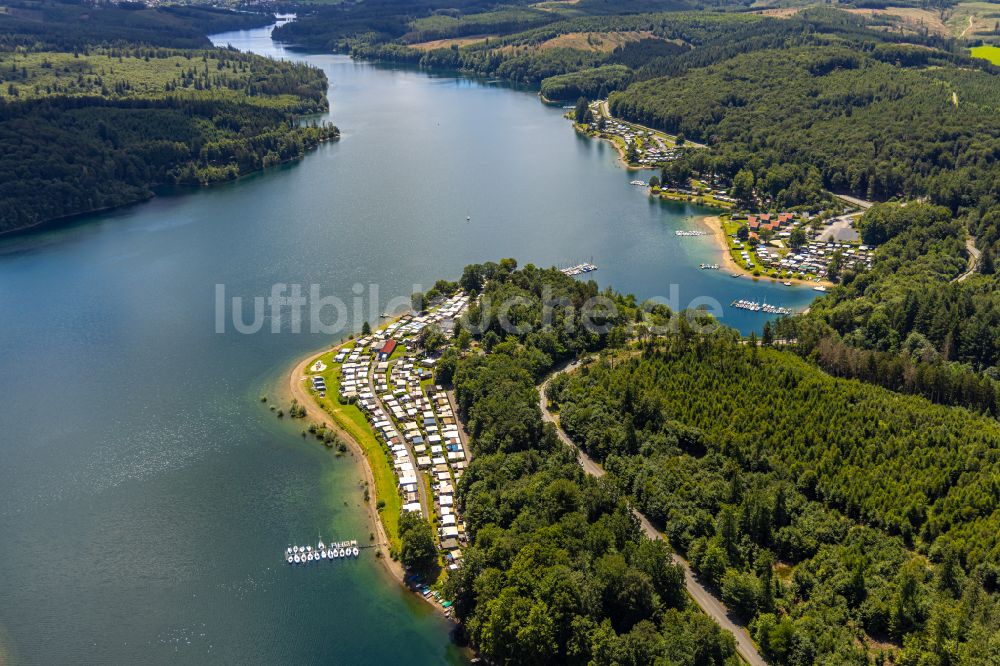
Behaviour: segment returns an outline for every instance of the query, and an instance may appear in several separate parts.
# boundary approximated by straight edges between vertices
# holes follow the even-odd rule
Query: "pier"
[[[283,557],[289,565],[302,565],[341,559],[357,558],[360,553],[360,549],[371,546],[359,546],[356,540],[337,542],[326,544],[320,539],[315,546],[311,545],[292,545],[287,547]]]
[[[744,299],[739,299],[731,302],[731,307],[756,312],[761,312],[769,314],[790,315],[794,312],[789,308],[778,306],[768,304]]]

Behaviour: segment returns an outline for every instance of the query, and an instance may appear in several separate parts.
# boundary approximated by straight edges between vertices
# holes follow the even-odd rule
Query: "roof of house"
[[[379,351],[383,354],[391,355],[395,349],[397,345],[396,341],[392,339],[386,341]]]

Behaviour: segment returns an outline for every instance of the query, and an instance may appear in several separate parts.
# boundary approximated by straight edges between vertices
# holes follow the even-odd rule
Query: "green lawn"
[[[995,65],[1000,65],[1000,47],[992,45],[982,45],[971,49],[971,55],[975,58],[985,59]]]
[[[277,108],[293,108],[300,102],[295,95],[254,95],[251,99],[244,91],[249,85],[265,79],[275,67],[266,61],[231,54],[224,51],[180,51],[160,49],[157,57],[138,57],[126,50],[94,49],[89,55],[47,51],[0,53],[0,71],[4,72],[4,83],[0,90],[0,98],[36,98],[56,94],[74,96],[101,96],[113,98],[160,98],[169,94],[191,98],[245,101],[252,100],[255,104]]]
[[[360,408],[355,405],[343,405],[338,401],[339,389],[340,365],[333,362],[334,352],[330,352],[320,357],[327,366],[327,370],[321,373],[306,372],[311,375],[321,374],[327,382],[327,397],[321,398],[314,392],[314,398],[323,409],[332,416],[338,426],[347,431],[361,447],[372,469],[375,485],[374,491],[377,499],[384,501],[385,505],[381,513],[382,520],[392,548],[399,553],[400,544],[398,520],[402,507],[402,501],[397,488],[398,480],[383,445],[376,436]]]

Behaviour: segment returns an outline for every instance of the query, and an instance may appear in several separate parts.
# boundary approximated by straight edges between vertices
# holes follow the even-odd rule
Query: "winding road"
[[[969,257],[969,263],[966,271],[954,279],[955,283],[964,281],[974,273],[980,260],[981,252],[975,245],[976,239],[970,235],[966,239],[965,244]]]
[[[687,591],[701,609],[724,629],[732,633],[735,639],[737,652],[750,666],[767,666],[767,662],[761,656],[745,628],[735,623],[723,603],[697,581],[687,562],[675,553],[672,559],[683,568],[685,575],[685,586]],[[602,467],[577,447],[561,428],[557,419],[548,409],[545,391],[551,379],[559,374],[576,369],[578,363],[574,362],[555,370],[539,387],[539,405],[543,420],[554,424],[559,439],[576,452],[579,463],[586,473],[595,477],[602,477],[605,473]],[[653,540],[662,540],[663,537],[643,514],[633,508],[632,510],[646,536]]]

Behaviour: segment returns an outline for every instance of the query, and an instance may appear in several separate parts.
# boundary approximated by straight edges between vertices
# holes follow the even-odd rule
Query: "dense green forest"
[[[612,113],[705,142],[735,167],[748,168],[757,176],[774,165],[807,163],[818,167],[826,188],[877,200],[926,194],[954,210],[988,192],[988,158],[997,147],[999,121],[994,111],[995,100],[982,101],[981,88],[998,87],[996,74],[989,71],[970,72],[951,65],[956,56],[914,46],[872,43],[867,51],[832,40],[827,45],[813,44],[751,52],[705,67],[691,68],[679,75],[642,81],[610,97]],[[933,76],[925,70],[936,66]]]
[[[630,496],[664,531],[704,580],[718,587],[724,601],[745,620],[768,659],[777,664],[882,664],[888,657],[901,664],[992,664],[1000,657],[998,582],[1000,568],[999,425],[993,420],[855,382],[831,378],[790,353],[738,343],[735,335],[724,332],[706,338],[678,334],[640,352],[619,353],[552,381],[548,398],[559,407],[562,426],[590,455],[603,462],[618,491]]]
[[[132,203],[150,197],[158,186],[217,182],[300,157],[305,151],[340,134],[332,124],[301,123],[298,116],[326,110],[327,80],[320,70],[225,49],[179,49],[155,44],[206,43],[202,30],[255,24],[244,19],[194,8],[179,8],[182,24],[147,9],[97,8],[85,20],[78,15],[83,5],[42,3],[37,10],[44,42],[21,39],[28,31],[18,23],[20,35],[8,33],[18,48],[0,52],[0,232],[16,230],[58,218]],[[170,17],[177,17],[172,7],[162,9]],[[73,31],[79,21],[85,28]]]
[[[629,68],[623,65],[607,65],[599,67],[546,78],[541,85],[540,93],[548,100],[575,100],[581,97],[592,99],[597,98],[605,98],[610,91],[623,89],[631,83],[634,77],[634,72]]]
[[[62,2],[54,0],[14,0],[4,3],[0,16],[0,52],[19,47],[35,50],[57,50],[64,51],[85,50],[94,45],[132,45],[136,44],[182,48],[202,48],[211,46],[207,34],[262,26],[273,22],[272,15],[230,11],[204,6],[172,5],[149,7],[142,3],[120,3]]]
[[[571,454],[542,422],[535,385],[557,360],[606,344],[607,339],[580,326],[579,311],[584,302],[598,294],[596,284],[576,281],[553,269],[517,268],[510,259],[499,263],[469,266],[458,283],[496,303],[518,295],[523,299],[511,315],[532,331],[510,336],[492,324],[476,334],[482,349],[490,352],[448,356],[440,372],[453,379],[460,411],[468,421],[474,458],[460,480],[459,498],[472,543],[464,550],[463,566],[449,578],[448,587],[464,631],[485,659],[497,664],[591,664],[713,666],[738,664],[732,638],[688,602],[683,589],[683,571],[673,564],[666,544],[645,539],[623,496],[612,486],[585,475]],[[557,309],[552,330],[540,330],[544,289],[573,307]],[[635,302],[607,293],[620,307],[610,324],[623,324],[635,311]],[[469,330],[482,316],[475,307],[462,324]]]

